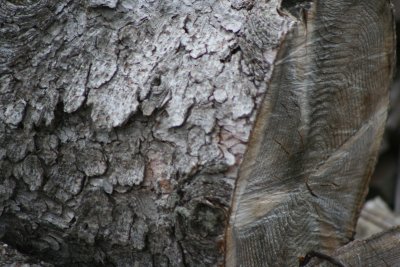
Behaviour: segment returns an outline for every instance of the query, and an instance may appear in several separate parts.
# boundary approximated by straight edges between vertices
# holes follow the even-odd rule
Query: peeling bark
[[[323,206],[331,214],[345,213],[344,218],[335,222],[343,225],[335,230],[338,238],[327,245],[317,224],[306,228],[312,241],[304,249],[321,245],[325,251],[347,242],[351,236],[375,157],[387,104],[386,91],[391,73],[394,41],[389,3],[383,0],[368,4],[353,0],[333,4],[331,14],[325,1],[302,1],[299,6],[277,0],[263,1],[242,0],[200,1],[87,0],[83,1],[25,0],[7,0],[0,2],[0,237],[7,243],[58,266],[220,266],[225,264],[225,252],[230,254],[228,266],[265,266],[245,263],[246,257],[236,258],[245,252],[235,245],[246,246],[242,239],[225,239],[228,224],[240,232],[245,224],[234,219],[242,206],[257,204],[240,198],[250,195],[255,187],[246,187],[248,178],[259,182],[267,203],[260,208],[259,219],[275,204],[291,197],[292,190],[279,190],[264,171],[259,173],[265,180],[243,174],[258,167],[248,164],[252,154],[261,156],[255,160],[267,169],[281,159],[283,163],[274,175],[291,178],[298,172],[290,186],[297,189],[304,207],[310,207],[319,201],[331,202],[322,187],[328,184],[343,192],[342,199],[350,199],[343,207]],[[344,55],[354,59],[339,76],[323,78],[337,80],[327,94],[319,95],[318,86],[307,91],[301,84],[323,76],[331,52],[341,62],[332,65],[334,71],[349,60],[341,60]],[[327,25],[326,31],[334,30],[335,34],[321,37],[321,43],[315,42],[316,24],[335,22],[335,15],[345,20],[338,26]],[[335,42],[359,42],[359,46],[337,46],[349,54],[343,55],[326,43]],[[301,136],[308,152],[298,153],[294,165],[286,158],[300,149]],[[289,266],[302,250],[290,250]],[[344,11],[357,17],[349,22],[339,15]],[[300,83],[298,88],[284,82],[284,76]],[[319,170],[305,182],[303,178],[317,166]],[[347,75],[350,87],[342,86],[339,80]],[[361,163],[353,172],[347,171],[353,167],[345,161]],[[354,178],[354,183],[342,184],[343,177]],[[337,177],[329,166],[344,170]],[[318,157],[324,157],[325,166],[319,166]],[[339,148],[343,150],[335,157],[332,153]],[[340,35],[349,28],[352,35]],[[350,112],[356,118],[347,123]],[[333,109],[318,109],[326,104]],[[292,243],[303,246],[302,239]],[[356,59],[360,52],[365,61]],[[279,117],[288,112],[291,118]],[[332,124],[338,131],[329,131]],[[317,56],[327,56],[321,62]],[[338,103],[342,105],[335,114]],[[262,153],[252,152],[260,148]]]

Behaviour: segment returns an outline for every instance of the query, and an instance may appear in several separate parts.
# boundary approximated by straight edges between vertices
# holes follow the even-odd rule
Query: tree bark
[[[16,250],[12,248],[6,244],[0,242],[0,266],[7,267],[20,267],[18,266],[25,267],[52,267],[55,266],[44,262],[22,254]]]
[[[351,240],[359,210],[365,196],[383,129],[388,101],[387,90],[392,75],[395,40],[391,5],[387,0],[364,1],[353,0],[267,1],[239,0],[208,1],[48,0],[8,0],[0,2],[0,239],[25,252],[60,266],[296,266],[299,257],[314,249],[328,254]]]

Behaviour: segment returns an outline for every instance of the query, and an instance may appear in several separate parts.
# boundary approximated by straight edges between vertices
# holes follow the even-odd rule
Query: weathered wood
[[[9,244],[58,266],[215,266],[224,264],[225,252],[229,253],[227,266],[291,265],[296,257],[315,247],[328,251],[349,240],[374,160],[387,104],[386,89],[392,68],[393,42],[390,7],[386,1],[301,1],[299,8],[291,1],[269,0],[210,0],[202,1],[180,0],[83,0],[4,0],[0,4],[0,238]],[[256,239],[247,234],[259,226],[270,230]],[[248,151],[237,183],[238,171],[248,145]],[[231,230],[226,232],[232,204]],[[330,209],[313,213],[315,207]],[[249,142],[252,127],[254,132]]]
[[[330,257],[343,264],[343,266],[350,267],[363,267],[370,266],[372,267],[389,266],[393,267],[400,266],[400,227],[395,227],[391,229],[375,235],[367,239],[354,241],[336,250]],[[315,266],[335,266],[326,261],[315,258],[307,265],[308,267]]]
[[[227,266],[297,266],[298,258],[313,250],[328,253],[351,240],[358,215],[366,193],[370,176],[373,169],[384,127],[388,102],[388,89],[394,65],[394,22],[390,3],[386,0],[376,1],[343,0],[339,1],[310,1],[298,6],[301,10],[291,9],[291,13],[298,16],[282,43],[275,63],[270,85],[259,111],[247,151],[239,175],[236,187],[227,239]]]

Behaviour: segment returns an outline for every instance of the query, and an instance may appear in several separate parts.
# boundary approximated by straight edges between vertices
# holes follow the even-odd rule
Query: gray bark
[[[76,1],[32,0],[7,0],[0,3],[0,239],[7,243],[58,266],[219,266],[260,266],[287,263],[289,267],[298,257],[319,246],[326,253],[350,240],[373,166],[386,112],[388,83],[391,77],[394,39],[390,4],[384,0],[368,2],[352,0],[331,1],[301,1],[300,5],[285,1],[226,0],[219,1],[97,0]],[[244,218],[259,226],[259,218],[281,237],[281,241],[264,233],[255,238],[267,239],[260,247],[250,238],[234,237],[231,230],[246,231],[234,216],[260,205],[260,190],[263,196],[260,214]],[[324,199],[323,216],[302,228],[289,226],[318,215],[299,208],[298,202],[309,208]],[[271,182],[272,174],[290,181],[289,190]],[[338,237],[327,245],[323,237],[333,231]],[[247,171],[261,168],[262,180]],[[332,83],[328,89],[312,85],[320,79],[322,84]],[[286,158],[286,149],[298,155],[291,161]],[[342,206],[329,205],[339,198],[347,200]],[[299,133],[307,144],[301,155]],[[316,166],[322,167],[312,178],[308,177]],[[317,39],[318,25],[324,25],[323,32]],[[327,184],[332,194],[321,189]],[[304,111],[316,116],[302,117]],[[318,224],[333,219],[334,224]],[[286,111],[291,119],[281,117]],[[338,75],[327,75],[329,69]],[[275,137],[284,139],[272,143]],[[306,235],[311,241],[303,242]]]
[[[22,254],[18,251],[14,249],[6,244],[0,242],[0,266],[9,267],[53,267],[53,265],[44,262]]]
[[[245,149],[258,101],[266,90],[264,70],[260,70],[256,79],[251,66],[243,61],[239,34],[251,13],[245,7],[251,7],[251,3],[220,1],[39,1],[0,1],[1,31],[1,150],[1,235],[3,240],[21,249],[43,257],[58,265],[98,264],[122,266],[208,266],[224,262],[220,249],[238,165]],[[277,47],[284,21],[275,13],[277,30],[271,32],[270,43]],[[254,19],[270,6],[260,6],[253,15]]]

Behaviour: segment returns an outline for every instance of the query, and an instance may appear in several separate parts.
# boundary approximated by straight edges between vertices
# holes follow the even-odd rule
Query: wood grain
[[[388,102],[388,89],[393,71],[394,45],[395,40],[391,5],[387,0],[371,1],[360,1],[352,0],[330,1],[313,1],[304,14],[300,16],[281,44],[268,90],[261,105],[236,185],[229,228],[227,232],[227,266],[297,266],[298,258],[313,250],[329,253],[352,238],[356,221],[367,190],[369,179],[374,166],[385,122]]]
[[[336,250],[331,257],[340,262],[347,267],[358,267],[371,266],[375,267],[384,266],[394,266],[392,267],[400,266],[400,227],[398,226],[375,235],[367,239],[354,241]],[[313,259],[307,266],[332,266],[329,262]]]

